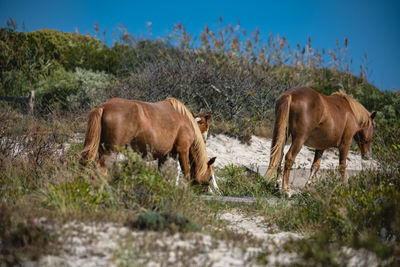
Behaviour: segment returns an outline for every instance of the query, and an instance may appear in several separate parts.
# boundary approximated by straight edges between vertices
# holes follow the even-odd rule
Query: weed
[[[236,167],[232,165],[229,165],[218,171],[217,176],[220,177],[220,188],[223,195],[232,196],[254,196],[258,197],[271,195],[274,190],[274,184],[266,182],[261,175],[257,174],[247,174],[244,168],[240,167]]]
[[[38,88],[38,102],[41,112],[31,115],[21,114],[19,104],[0,105],[0,198],[3,203],[0,212],[1,257],[11,264],[18,263],[23,255],[39,255],[51,240],[51,233],[19,218],[18,214],[28,215],[49,214],[63,220],[98,218],[123,222],[146,210],[139,225],[184,231],[191,220],[202,226],[216,223],[215,214],[228,206],[214,203],[205,205],[198,197],[199,190],[190,186],[174,186],[174,173],[160,171],[129,151],[123,151],[128,160],[115,164],[108,181],[91,168],[84,170],[79,169],[77,159],[81,144],[72,145],[68,153],[59,148],[77,132],[84,133],[86,121],[83,110],[96,105],[110,96],[155,101],[171,96],[179,98],[194,110],[212,111],[215,115],[211,131],[236,136],[246,143],[254,133],[270,137],[274,102],[282,92],[296,85],[308,85],[325,94],[341,89],[353,94],[368,110],[379,110],[374,152],[379,161],[380,170],[375,172],[362,172],[344,185],[332,174],[290,201],[283,200],[273,207],[259,199],[254,209],[283,229],[305,232],[310,238],[291,245],[291,249],[302,254],[308,264],[339,264],[334,258],[341,256],[336,251],[343,245],[359,248],[367,248],[394,265],[399,265],[400,208],[399,187],[399,92],[382,92],[367,81],[365,65],[358,78],[351,71],[351,59],[347,53],[347,38],[333,48],[320,51],[312,47],[310,37],[307,44],[291,49],[285,37],[269,35],[264,41],[257,30],[251,35],[230,25],[221,29],[206,28],[197,43],[181,24],[176,26],[167,41],[139,40],[125,31],[111,49],[95,38],[48,30],[27,33],[17,32],[14,20],[14,29],[0,29],[0,40],[6,49],[0,49],[0,57],[4,58],[0,65],[0,91],[3,95],[24,96],[33,88]],[[220,188],[224,195],[268,196],[272,194],[274,185],[266,183],[260,175],[249,175],[241,168],[228,166],[217,173],[221,179]],[[226,237],[242,242],[243,236],[230,234]]]
[[[0,206],[0,262],[4,263],[7,265],[15,265],[25,261],[28,259],[32,260],[36,260],[43,254],[49,252],[49,244],[55,239],[55,235],[42,227],[36,225],[30,220],[23,220],[14,214],[3,201]]]
[[[143,230],[162,231],[167,230],[171,232],[180,231],[178,232],[197,231],[201,228],[195,223],[185,216],[180,214],[166,213],[159,213],[148,211],[149,212],[142,213],[136,220],[132,222],[128,222],[128,225],[136,229]]]
[[[394,237],[399,236],[400,222],[399,218],[400,194],[398,179],[394,179],[382,172],[370,171],[361,173],[351,178],[347,184],[341,184],[337,179],[323,179],[301,195],[295,197],[295,203],[282,211],[275,211],[276,221],[281,228],[291,230],[308,230],[311,239],[307,240],[296,241],[294,247],[296,251],[301,253],[310,264],[314,261],[331,265],[338,264],[334,261],[338,256],[337,251],[340,246],[348,246],[358,248],[365,248],[376,253],[379,258],[383,260],[389,259],[394,262],[399,261],[398,244]],[[275,215],[266,215],[272,217]]]
[[[49,185],[49,187],[42,191],[43,205],[48,208],[57,210],[62,213],[66,214],[69,213],[78,213],[82,210],[90,210],[108,206],[111,205],[111,190],[105,182],[97,184],[89,184],[83,177],[77,176],[72,181]]]

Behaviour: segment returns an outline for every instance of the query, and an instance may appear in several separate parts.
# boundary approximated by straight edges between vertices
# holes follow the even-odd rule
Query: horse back
[[[290,113],[289,117],[291,128],[306,128],[308,129],[316,127],[323,120],[326,115],[327,106],[328,106],[324,96],[312,89],[307,87],[298,87],[291,89],[282,95],[290,95],[291,98]]]
[[[126,144],[131,144],[136,146],[142,153],[150,147],[154,153],[162,155],[170,153],[179,136],[180,132],[184,131],[190,135],[190,128],[187,120],[166,101],[152,103],[134,100],[129,100],[118,98],[113,98],[103,104],[102,141],[110,146],[122,146]]]
[[[304,136],[306,145],[320,149],[327,147],[337,147],[346,134],[353,131],[354,119],[349,105],[346,100],[338,96],[325,96],[310,88],[304,87],[297,87],[286,92],[292,99],[290,109],[289,130],[292,135],[299,136]]]

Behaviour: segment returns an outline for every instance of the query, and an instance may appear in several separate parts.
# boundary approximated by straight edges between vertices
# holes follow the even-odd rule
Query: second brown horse
[[[353,138],[355,139],[364,158],[371,145],[374,129],[376,112],[371,114],[358,102],[350,96],[342,92],[338,92],[334,93],[330,96],[326,96],[319,93],[310,88],[304,87],[298,87],[287,91],[280,96],[276,104],[275,117],[275,121],[269,166],[264,178],[269,181],[277,172],[277,185],[282,188],[287,196],[290,196],[289,182],[290,170],[302,146],[305,145],[316,149],[310,176],[307,183],[312,179],[319,168],[321,160],[324,150],[333,147],[339,148],[339,164],[340,172],[343,182],[345,177],[346,159]],[[290,135],[292,138],[292,143],[285,157],[284,170],[283,178],[281,171],[281,164],[285,142]]]

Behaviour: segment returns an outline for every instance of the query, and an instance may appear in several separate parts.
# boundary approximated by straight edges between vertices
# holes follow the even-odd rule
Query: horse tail
[[[84,147],[81,153],[81,158],[80,163],[85,166],[88,161],[93,161],[97,154],[99,147],[101,135],[101,120],[103,113],[103,107],[99,107],[91,110],[87,129],[85,138]]]
[[[276,172],[281,162],[283,154],[283,150],[288,136],[288,124],[289,120],[290,106],[292,99],[290,94],[284,94],[279,97],[275,109],[275,122],[274,126],[273,137],[271,147],[269,167],[264,177],[267,181],[271,180]]]

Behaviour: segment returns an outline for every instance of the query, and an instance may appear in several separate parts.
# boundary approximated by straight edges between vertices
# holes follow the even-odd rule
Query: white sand
[[[166,233],[132,231],[128,228],[110,223],[85,224],[81,222],[71,222],[59,228],[59,242],[63,246],[57,255],[48,255],[43,257],[37,262],[27,262],[24,266],[109,266],[128,265],[132,264],[152,266],[198,266],[202,265],[213,266],[257,266],[257,258],[262,252],[266,255],[268,262],[267,266],[286,265],[301,263],[301,259],[298,254],[286,252],[282,247],[287,241],[303,237],[296,233],[284,232],[268,227],[262,216],[245,216],[238,210],[217,215],[219,219],[225,221],[227,229],[239,234],[243,234],[243,242],[236,242],[232,240],[218,240],[209,235],[201,233],[170,235]],[[208,157],[217,156],[216,166],[221,167],[231,164],[239,166],[248,166],[255,165],[267,167],[269,160],[270,146],[271,140],[253,136],[251,145],[242,144],[236,139],[221,135],[209,137],[207,144],[207,151]],[[367,251],[344,248],[346,257],[338,261],[344,265],[355,266],[378,266],[376,255]],[[348,169],[359,170],[363,168],[376,166],[375,161],[362,161],[359,153],[350,152],[347,163]],[[310,168],[314,155],[311,149],[304,147],[296,158],[295,168]],[[321,166],[324,169],[336,168],[338,164],[337,150],[330,150],[325,152]],[[254,238],[257,242],[253,243],[247,236]],[[290,147],[286,146],[285,153]]]
[[[270,151],[271,141],[272,140],[255,136],[252,136],[251,143],[250,145],[243,144],[237,139],[220,134],[215,136],[210,136],[207,141],[207,154],[209,158],[216,156],[215,166],[220,167],[232,164],[238,166],[245,166],[250,167],[251,165],[268,167]],[[361,170],[367,168],[376,168],[377,164],[374,160],[362,160],[359,152],[350,151],[347,158],[347,170]],[[303,146],[303,147],[297,156],[293,168],[303,168],[310,169],[314,157],[314,151],[310,148]],[[332,148],[324,152],[321,163],[321,169],[336,169],[339,162],[338,153],[338,149]],[[284,153],[288,151],[290,144],[285,147]]]

